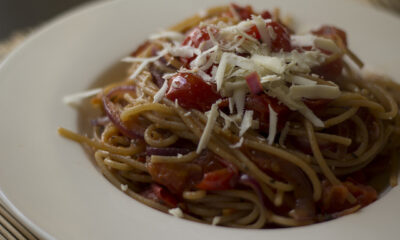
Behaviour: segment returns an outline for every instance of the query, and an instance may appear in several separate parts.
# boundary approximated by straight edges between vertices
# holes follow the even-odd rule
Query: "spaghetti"
[[[95,120],[92,139],[62,128],[58,130],[62,136],[89,146],[101,171],[110,182],[133,198],[149,206],[176,216],[215,225],[245,228],[269,228],[306,225],[331,219],[355,212],[376,200],[378,193],[374,180],[388,173],[391,179],[387,181],[393,186],[397,185],[399,135],[400,131],[398,108],[398,84],[373,76],[367,76],[353,66],[362,69],[364,64],[348,49],[345,32],[333,26],[324,26],[308,34],[298,36],[290,27],[290,23],[279,16],[279,11],[255,13],[250,6],[243,7],[232,5],[214,8],[201,15],[196,15],[172,27],[166,32],[154,35],[131,55],[123,60],[132,64],[126,80],[107,86],[92,99],[92,104],[102,110],[102,116]]]

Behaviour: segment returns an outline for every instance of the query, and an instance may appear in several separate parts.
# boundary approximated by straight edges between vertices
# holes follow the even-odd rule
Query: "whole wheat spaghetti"
[[[60,127],[59,132],[62,136],[89,146],[98,165],[105,177],[129,196],[149,206],[179,217],[215,225],[245,228],[265,228],[307,225],[339,217],[356,211],[376,200],[379,192],[374,180],[386,174],[391,178],[386,182],[394,187],[397,183],[399,133],[398,96],[399,85],[363,74],[363,62],[348,48],[346,33],[338,28],[326,25],[302,35],[295,33],[288,20],[279,17],[279,11],[257,13],[249,6],[243,7],[232,5],[213,8],[202,14],[191,17],[163,32],[153,35],[124,61],[131,64],[127,78],[104,88],[92,100],[93,106],[101,109],[102,115],[93,121],[93,136],[88,138]]]

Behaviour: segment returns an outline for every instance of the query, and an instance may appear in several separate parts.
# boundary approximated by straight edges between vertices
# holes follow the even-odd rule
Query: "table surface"
[[[44,22],[65,11],[71,9],[87,2],[93,1],[95,0],[41,0],[27,1],[5,0],[0,0],[0,41],[1,41],[7,38],[14,32],[18,30],[22,30],[31,28],[39,25]]]

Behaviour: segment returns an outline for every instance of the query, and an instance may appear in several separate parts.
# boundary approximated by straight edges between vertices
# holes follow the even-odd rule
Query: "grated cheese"
[[[221,216],[217,216],[213,218],[212,221],[212,226],[214,226],[218,225],[221,221],[222,217],[221,219]]]
[[[315,46],[320,49],[328,51],[332,53],[341,53],[342,51],[336,44],[332,39],[324,38],[320,37],[316,37],[314,41]]]
[[[285,70],[286,65],[283,58],[267,56],[255,55],[254,54],[251,58],[252,61],[257,64],[273,72],[278,74],[282,74]]]
[[[212,105],[210,111],[208,112],[207,119],[208,117],[207,122],[199,141],[196,153],[200,154],[203,149],[205,149],[211,137],[212,132],[217,118],[219,114],[218,109],[218,105],[220,102],[220,100],[217,101],[217,102]]]
[[[184,40],[185,36],[185,35],[179,32],[169,31],[162,31],[162,32],[150,35],[149,40],[154,40],[162,38],[166,38],[171,40],[180,41]]]
[[[168,213],[175,217],[183,218],[182,217],[184,216],[182,210],[178,207],[176,208],[170,209],[169,208]]]
[[[269,134],[267,140],[268,138],[268,144],[271,145],[273,144],[277,130],[278,115],[277,114],[271,106],[272,105],[268,105],[269,111]]]
[[[243,136],[243,135],[252,125],[253,115],[253,111],[251,110],[246,110],[243,118],[241,124],[240,129],[239,136]]]
[[[259,16],[254,16],[253,14],[253,20],[261,37],[262,42],[266,44],[268,45],[266,46],[271,46],[271,41],[270,36],[267,30],[266,24],[263,19]]]
[[[168,82],[169,81],[165,80],[161,88],[157,92],[154,96],[153,103],[155,103],[160,102],[165,95],[168,89]]]
[[[244,139],[242,136],[239,141],[236,143],[228,146],[231,148],[239,148],[243,145]]]
[[[73,105],[77,104],[82,100],[86,98],[94,96],[102,91],[102,89],[100,88],[95,88],[97,89],[93,89],[86,91],[77,93],[65,96],[64,96],[62,100],[64,104]]]
[[[128,185],[126,184],[121,184],[120,187],[123,192],[126,192],[128,188]]]
[[[236,107],[237,113],[240,116],[242,116],[245,106],[245,96],[247,92],[247,89],[245,88],[238,88],[234,90],[233,95],[233,99]]]
[[[318,82],[302,77],[293,75],[289,77],[290,81],[294,84],[299,85],[316,85],[317,83]]]

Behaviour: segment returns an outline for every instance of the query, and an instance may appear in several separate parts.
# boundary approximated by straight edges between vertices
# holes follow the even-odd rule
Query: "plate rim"
[[[75,7],[65,12],[50,20],[42,25],[32,33],[18,46],[3,59],[0,63],[0,71],[20,52],[24,50],[30,43],[55,27],[60,24],[70,19],[82,14],[88,14],[92,11],[94,11],[98,8],[106,7],[107,6],[120,1],[116,0],[108,1],[110,0],[103,0],[99,1],[92,1]],[[22,223],[32,232],[39,238],[50,239],[56,239],[56,238],[40,227],[27,217],[8,199],[6,195],[2,190],[0,184],[0,199],[5,206],[7,210],[11,211],[14,217]],[[392,14],[386,13],[392,18],[398,18]],[[374,11],[382,12],[383,10],[375,8]],[[358,1],[353,1],[353,3],[359,3],[359,5],[363,5]]]

